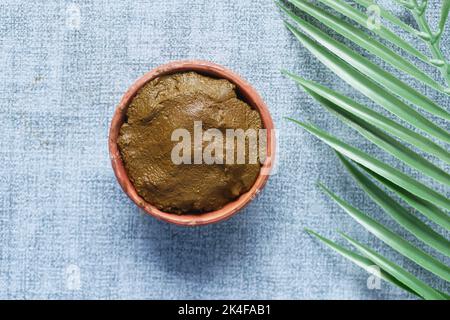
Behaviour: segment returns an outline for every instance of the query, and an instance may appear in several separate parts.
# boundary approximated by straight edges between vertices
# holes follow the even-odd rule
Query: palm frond
[[[346,46],[335,40],[319,29],[299,17],[292,14],[291,16],[304,33],[328,50],[329,52],[334,54],[363,74],[385,88],[386,91],[389,91],[407,100],[426,111],[431,113],[444,119],[450,120],[450,114],[431,100],[394,76],[390,73],[382,69],[366,58],[355,52]],[[287,26],[296,36],[299,32],[291,25]]]
[[[288,28],[307,49],[325,65],[343,80],[375,102],[382,106],[387,110],[419,129],[445,142],[450,143],[450,133],[439,127],[389,92],[368,78],[323,47],[319,45],[291,25],[287,24]]]
[[[450,253],[450,241],[412,213],[409,207],[405,207],[386,191],[379,187],[372,179],[398,197],[425,217],[450,232],[450,199],[446,196],[397,169],[358,149],[349,145],[338,138],[312,125],[289,118],[334,149],[346,169],[366,194],[403,228],[412,234],[425,245],[448,257]],[[309,52],[349,85],[394,115],[418,129],[446,143],[450,143],[450,134],[447,129],[440,127],[409,105],[405,101],[449,122],[450,112],[422,93],[347,46],[341,43],[297,15],[288,6],[277,4],[300,28],[286,22],[287,27]],[[449,164],[450,160],[449,150],[433,140],[363,105],[336,91],[293,74],[285,72],[327,110],[366,139],[417,171],[432,178],[446,187],[450,186],[450,174],[396,139],[397,138]],[[375,4],[373,0],[353,0],[363,7],[377,10],[382,18],[425,42],[429,47],[432,57],[427,56],[382,24],[376,28],[370,28],[368,15],[353,7],[343,0],[317,0],[337,13],[370,30],[379,37],[390,42],[407,53],[439,69],[450,86],[450,65],[445,59],[440,48],[440,41],[450,9],[450,0],[445,0],[441,7],[440,21],[436,32],[432,31],[425,17],[429,2],[395,0],[400,4],[410,10],[420,29],[409,26],[381,6]],[[371,34],[367,33],[323,9],[304,0],[286,0],[298,9],[313,17],[323,24],[392,66],[438,91],[449,94],[450,89],[441,85],[403,56],[390,49]],[[399,266],[369,248],[342,234],[363,256],[355,253],[309,230],[307,230],[321,241],[351,261],[366,269],[373,263],[381,268],[381,277],[411,293],[426,299],[450,299],[449,295],[429,286]],[[421,267],[450,283],[450,267],[408,241],[339,197],[325,187],[321,186],[325,193],[367,230],[391,247]]]
[[[312,16],[322,23],[371,53],[400,70],[412,76],[418,80],[441,92],[445,92],[445,90],[442,86],[413,64],[380,42],[375,39],[368,37],[366,33],[343,20],[336,17],[304,0],[289,0],[296,7]],[[299,17],[294,14],[292,10],[280,3],[277,3],[283,11],[284,11],[296,22],[304,23]]]
[[[370,30],[382,38],[386,40],[407,52],[413,56],[429,64],[429,58],[413,46],[389,29],[382,25],[380,25],[379,28],[375,28]],[[319,1],[362,26],[367,28],[367,22],[371,19],[369,19],[368,15],[354,8],[345,2],[340,0],[319,0]]]
[[[413,33],[421,38],[429,47],[433,58],[429,58],[421,53],[421,52],[397,35],[392,31],[381,24],[375,28],[369,29],[382,38],[388,41],[419,59],[427,63],[439,68],[448,86],[450,85],[450,73],[448,73],[448,64],[440,48],[440,40],[444,27],[440,27],[437,33],[433,33],[425,17],[425,12],[427,8],[428,0],[419,5],[417,1],[411,1],[395,0],[409,10],[414,17],[420,29]],[[351,6],[342,0],[318,0],[321,2],[367,29],[368,27],[367,23],[370,19],[368,15]],[[448,16],[448,0],[444,0],[441,12],[441,23],[445,24]],[[396,19],[392,19],[392,15],[388,14],[384,9],[379,11],[383,17],[405,29]],[[445,93],[450,94],[450,87],[445,88]],[[369,1],[359,1],[361,5]],[[381,9],[381,5],[375,4]],[[376,5],[371,1],[372,5]]]
[[[433,58],[430,62],[439,67],[440,70],[443,76],[446,81],[448,86],[450,86],[450,74],[448,70],[449,65],[444,56],[441,50],[440,45],[441,36],[445,26],[440,27],[440,30],[436,33],[433,32],[426,18],[426,12],[428,8],[428,0],[425,0],[420,4],[415,0],[412,3],[412,8],[408,8],[411,12],[417,23],[421,31],[422,38],[425,42],[430,50],[432,54]],[[442,8],[441,21],[440,23],[445,23],[448,15],[449,5],[447,0],[445,2]],[[450,92],[450,88],[448,88],[447,92]]]

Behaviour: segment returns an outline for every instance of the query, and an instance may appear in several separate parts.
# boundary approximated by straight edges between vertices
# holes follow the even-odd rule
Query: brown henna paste
[[[194,121],[202,121],[204,130],[215,127],[225,133],[225,129],[259,129],[263,127],[259,113],[237,97],[234,84],[224,79],[215,79],[191,72],[159,77],[151,81],[141,88],[130,104],[127,113],[127,120],[121,128],[118,144],[124,164],[130,179],[141,197],[164,212],[182,214],[207,212],[219,209],[250,189],[258,176],[261,167],[260,163],[230,164],[174,164],[171,158],[172,149],[179,142],[171,140],[173,131],[180,128],[187,129],[193,137]],[[224,154],[227,147],[224,142]]]

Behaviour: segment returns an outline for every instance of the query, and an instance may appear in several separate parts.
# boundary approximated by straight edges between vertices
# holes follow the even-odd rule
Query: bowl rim
[[[134,203],[148,214],[158,219],[174,224],[184,226],[200,226],[219,222],[230,218],[252,201],[260,192],[266,184],[274,164],[275,154],[274,124],[266,105],[256,90],[247,82],[234,72],[218,64],[201,60],[182,60],[170,62],[157,67],[137,79],[126,91],[116,109],[111,121],[108,140],[109,152],[113,170],[118,181],[123,190]],[[228,80],[236,85],[236,89],[245,101],[260,113],[263,125],[267,132],[266,159],[254,184],[251,189],[220,209],[214,211],[198,214],[179,215],[172,213],[167,213],[160,210],[140,197],[128,176],[122,160],[117,142],[120,130],[125,120],[126,112],[130,103],[139,90],[148,82],[160,76],[191,71],[205,75]]]

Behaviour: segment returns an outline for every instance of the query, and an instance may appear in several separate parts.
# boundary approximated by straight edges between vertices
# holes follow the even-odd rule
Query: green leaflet
[[[431,100],[395,77],[390,73],[382,69],[370,61],[324,33],[324,32],[305,21],[295,16],[292,17],[301,28],[303,32],[307,34],[313,39],[346,62],[360,72],[386,88],[393,93],[403,98],[420,107],[424,110],[449,121],[450,119],[450,114],[443,109]],[[297,32],[293,31],[294,35]]]
[[[418,128],[450,144],[450,134],[445,130],[439,127],[389,92],[378,85],[323,47],[317,44],[309,38],[300,32],[294,27],[288,24],[288,27],[302,44],[325,65],[341,78],[368,97],[394,114]]]
[[[288,118],[290,120],[296,123],[326,143],[334,149],[342,154],[379,174],[392,182],[402,187],[417,196],[421,198],[436,204],[450,211],[450,200],[441,194],[426,186],[416,180],[384,163],[353,147],[328,134],[324,131],[313,126],[301,122],[294,119]]]
[[[375,28],[371,31],[400,48],[412,55],[429,64],[429,58],[418,50],[412,46],[407,42],[385,27],[382,24],[379,29]],[[318,0],[321,2],[340,13],[361,25],[367,28],[367,21],[370,20],[368,16],[344,2],[340,0]]]
[[[450,153],[429,139],[415,132],[400,125],[396,122],[358,103],[344,95],[319,84],[302,78],[289,72],[283,71],[283,73],[287,75],[302,86],[319,95],[358,117],[384,130],[388,133],[393,135],[409,143],[423,151],[435,156],[450,165]]]
[[[429,227],[419,219],[410,213],[403,207],[353,166],[349,161],[344,158],[341,154],[337,153],[339,158],[347,170],[357,182],[364,191],[387,213],[403,227],[426,244],[434,248],[446,256],[450,256],[450,241],[449,241]]]
[[[359,168],[363,170],[375,179],[394,192],[401,198],[411,206],[417,210],[426,217],[435,223],[439,225],[448,231],[450,231],[450,216],[445,213],[432,203],[418,197],[401,187],[395,184],[376,173],[369,169],[364,166],[357,164]]]
[[[444,31],[445,25],[449,15],[450,7],[450,0],[443,0],[442,3],[441,11],[441,15],[438,27],[439,27],[439,32],[438,30],[439,36]]]
[[[409,8],[413,16],[417,23],[420,30],[419,34],[427,45],[432,54],[433,59],[429,62],[436,66],[438,66],[443,76],[447,83],[447,87],[450,83],[450,73],[448,73],[448,66],[445,58],[440,48],[441,33],[440,33],[443,29],[439,30],[438,34],[434,34],[425,16],[425,13],[428,5],[428,1],[425,1],[420,4],[416,1],[411,2],[412,7]],[[450,88],[446,88],[446,92],[450,94]],[[445,6],[443,8],[445,11]]]
[[[364,214],[359,210],[352,206],[347,202],[340,198],[321,184],[320,186],[325,192],[330,197],[353,218],[367,230],[394,249],[412,261],[440,277],[450,283],[450,268],[423,251],[412,245],[407,241],[371,218]]]
[[[345,248],[326,238],[311,230],[307,229],[305,231],[314,236],[329,247],[337,252],[344,257],[370,273],[374,271],[370,269],[377,265],[374,262]],[[417,296],[422,297],[410,288],[399,281],[394,277],[389,274],[382,269],[380,269],[380,278],[393,284]]]
[[[403,145],[391,137],[362,119],[346,111],[327,99],[306,88],[305,89],[309,94],[323,105],[330,113],[334,114],[345,123],[359,132],[363,136],[374,144],[390,153],[413,168],[428,175],[434,179],[450,187],[450,175],[427,160]]]
[[[414,9],[413,1],[415,0],[393,0],[396,2],[400,5],[406,8],[410,9]]]
[[[327,26],[345,37],[398,69],[407,73],[422,82],[439,91],[443,92],[446,90],[442,86],[414,65],[375,39],[369,37],[363,31],[317,7],[304,0],[289,0],[293,5],[314,17]],[[298,21],[299,17],[294,14],[290,9],[279,3],[277,3],[293,20]]]
[[[417,169],[418,171],[428,175],[434,179],[450,187],[450,177],[447,173],[416,153],[411,150],[370,124],[363,120],[340,108],[331,102],[319,96],[312,92],[308,92],[314,97],[332,113],[334,113],[347,124],[356,130],[367,139],[379,147],[385,150],[413,168]]]
[[[444,300],[449,299],[447,295],[436,290],[430,287],[426,284],[399,266],[390,261],[372,250],[366,246],[359,243],[342,232],[341,234],[343,237],[369,259],[381,268],[390,274],[404,284],[420,295],[425,299],[436,300]]]
[[[372,0],[352,0],[359,4],[367,8],[368,8],[374,5],[378,7],[379,8],[381,17],[382,17],[389,21],[395,25],[410,33],[414,35],[417,35],[418,31],[395,16],[378,4],[376,3]]]

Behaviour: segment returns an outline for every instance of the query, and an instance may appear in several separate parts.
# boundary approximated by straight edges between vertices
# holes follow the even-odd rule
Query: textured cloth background
[[[72,1],[37,0],[33,1],[2,0],[0,4],[0,174],[0,298],[123,298],[210,299],[221,298],[244,299],[306,299],[336,298],[349,299],[411,298],[398,289],[382,282],[380,290],[368,290],[366,273],[329,250],[305,233],[306,226],[337,240],[336,229],[342,230],[379,250],[441,289],[445,289],[445,284],[402,258],[370,235],[318,190],[315,182],[322,181],[339,194],[386,224],[400,230],[354,185],[329,148],[285,119],[289,116],[311,121],[369,152],[376,152],[381,159],[392,160],[325,112],[291,81],[280,74],[280,69],[285,68],[349,94],[358,99],[363,99],[316,61],[284,28],[281,15],[272,1],[237,0],[219,1],[200,0]],[[107,144],[109,122],[122,95],[135,79],[156,66],[169,61],[190,58],[211,60],[235,70],[255,86],[268,104],[280,135],[278,173],[271,178],[263,193],[246,209],[228,221],[206,227],[187,229],[160,222],[140,212],[121,190],[110,167]],[[412,21],[406,13],[387,0],[382,2],[407,21]],[[428,89],[427,94],[448,108],[449,100]],[[438,1],[432,1],[431,19],[436,21],[439,14]],[[446,55],[450,54],[449,41],[447,36],[443,42]],[[402,164],[395,162],[398,167],[408,171]]]

